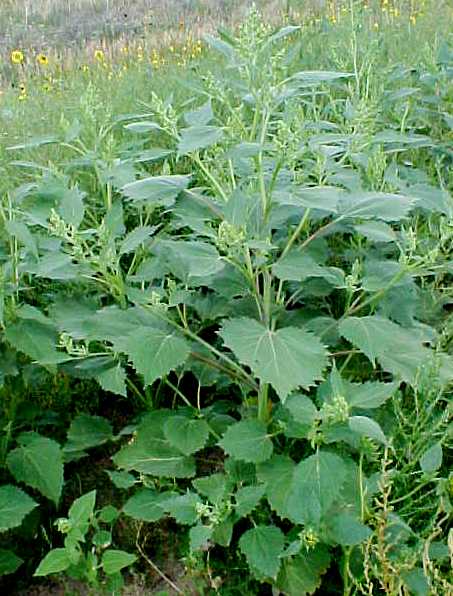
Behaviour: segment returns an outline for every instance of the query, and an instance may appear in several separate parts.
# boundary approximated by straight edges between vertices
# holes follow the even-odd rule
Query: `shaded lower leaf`
[[[23,563],[23,559],[17,556],[13,551],[2,549],[0,549],[0,576],[10,574],[15,572]]]
[[[138,559],[134,554],[131,554],[121,550],[114,550],[110,549],[105,552],[102,559],[102,566],[103,570],[107,575],[111,575],[117,573],[122,570],[122,569],[131,565]]]
[[[9,453],[7,459],[7,466],[11,473],[18,482],[22,482],[36,489],[56,504],[58,504],[63,486],[63,462],[61,449],[58,443],[50,439],[38,435],[34,435],[20,446]]]
[[[304,596],[314,594],[321,584],[321,577],[327,570],[330,564],[330,557],[326,548],[322,546],[318,546],[311,550],[307,551],[304,549],[296,556],[284,560],[282,568],[277,580],[277,586],[283,593],[289,596]]]
[[[244,420],[230,426],[225,433],[219,444],[225,451],[229,455],[235,458],[247,462],[256,463],[263,462],[271,457],[273,449],[273,445],[271,440],[267,433],[267,429],[264,423],[257,420]]]
[[[256,570],[264,577],[276,578],[281,564],[281,560],[280,556],[283,552],[285,539],[283,532],[277,526],[258,526],[249,530],[242,535],[239,541],[239,546],[241,551],[245,556],[252,572]]]
[[[56,573],[59,573],[68,569],[72,563],[68,551],[64,548],[58,548],[50,551],[40,563],[33,576],[45,576]]]

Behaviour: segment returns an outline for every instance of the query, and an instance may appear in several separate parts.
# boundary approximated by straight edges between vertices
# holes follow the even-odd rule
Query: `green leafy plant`
[[[73,422],[64,451],[76,458],[93,446],[129,436],[114,457],[110,479],[121,489],[139,488],[126,500],[121,513],[146,524],[169,517],[187,528],[190,553],[209,553],[215,547],[233,549],[255,579],[289,595],[312,594],[321,586],[328,568],[339,560],[344,595],[374,589],[410,591],[422,573],[425,589],[444,583],[447,517],[451,510],[451,488],[440,458],[448,438],[446,421],[443,417],[427,451],[411,436],[422,474],[421,487],[432,486],[440,504],[428,536],[409,523],[417,523],[403,507],[399,516],[392,509],[392,491],[405,489],[388,471],[390,458],[400,453],[406,422],[397,405],[419,400],[421,379],[436,391],[429,410],[416,415],[437,418],[453,376],[450,341],[436,329],[438,310],[425,305],[446,298],[437,291],[451,272],[451,198],[445,190],[422,184],[423,170],[409,167],[404,158],[417,150],[428,156],[439,147],[433,139],[378,118],[379,93],[370,102],[371,63],[349,70],[299,70],[300,46],[289,42],[300,28],[290,25],[273,32],[254,10],[234,38],[227,31],[207,41],[223,58],[222,74],[202,73],[190,100],[164,99],[153,93],[145,113],[119,117],[111,128],[121,127],[133,138],[113,156],[100,144],[92,154],[78,137],[71,143],[78,156],[68,168],[84,163],[96,192],[89,200],[82,180],[56,168],[8,198],[2,211],[9,253],[4,294],[4,345],[52,371],[58,369],[74,377],[96,379],[103,391],[135,398],[146,412],[116,438],[106,420],[82,417]],[[97,586],[99,566],[117,582],[121,566],[133,563],[133,555],[103,549],[106,541],[87,549],[84,537],[94,523],[94,492],[81,498],[89,504],[81,521],[76,520],[77,500],[60,528],[66,535],[64,548],[50,551],[36,573],[77,572]],[[23,480],[30,441],[49,441],[30,436],[12,457],[12,470]],[[27,305],[21,284],[50,283],[49,292]],[[56,495],[57,473],[54,479],[31,476],[34,487],[53,499]],[[444,551],[438,566],[423,554],[435,535]],[[419,233],[424,220],[430,228],[429,236]],[[377,111],[371,128],[368,108]],[[399,492],[394,504],[405,503]]]
[[[91,587],[100,588],[106,577],[106,587],[110,593],[120,593],[123,583],[121,571],[134,563],[137,557],[133,554],[111,548],[112,544],[112,527],[118,516],[118,512],[113,506],[109,505],[95,512],[96,491],[92,491],[74,501],[69,510],[67,518],[61,518],[56,521],[57,528],[64,536],[64,547],[51,549],[41,562],[35,572],[35,576],[45,576],[64,572],[73,578],[85,580]]]

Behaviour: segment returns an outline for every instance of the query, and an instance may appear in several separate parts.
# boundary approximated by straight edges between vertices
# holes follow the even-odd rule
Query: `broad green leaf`
[[[178,145],[178,154],[182,156],[192,152],[212,146],[219,142],[223,136],[223,130],[219,127],[207,125],[198,125],[183,129],[180,132],[180,139]]]
[[[22,490],[12,485],[4,485],[0,487],[0,532],[19,526],[26,515],[39,505]]]
[[[33,256],[38,257],[38,251],[37,244],[36,240],[26,225],[22,222],[14,220],[6,220],[5,227],[8,233],[15,238],[24,245],[28,252],[30,252]]]
[[[56,504],[58,504],[60,498],[63,485],[63,466],[62,453],[59,444],[52,440],[38,435],[35,435],[19,447],[11,451],[8,455],[6,462],[11,473],[18,482],[22,482],[36,489]]]
[[[80,526],[84,526],[90,519],[93,516],[94,512],[96,497],[96,489],[80,497],[73,502],[69,510],[68,514],[71,521],[75,527]]]
[[[330,563],[330,557],[325,546],[321,545],[311,550],[302,550],[297,556],[284,559],[283,565],[277,581],[278,588],[290,596],[305,596],[314,594],[321,585],[321,577],[328,570]]]
[[[410,570],[402,572],[402,576],[405,586],[410,592],[411,595],[418,596],[431,596],[432,592],[430,588],[430,585],[422,567],[416,567]]]
[[[149,132],[154,131],[158,131],[162,130],[161,126],[157,123],[152,121],[143,120],[138,122],[134,122],[124,125],[125,129],[131,132],[140,134]]]
[[[413,208],[415,202],[414,198],[401,195],[375,192],[363,192],[359,194],[348,194],[339,200],[338,212],[342,217],[342,219],[376,219],[388,222],[399,221],[406,218],[409,212]]]
[[[1,576],[13,573],[24,563],[23,559],[17,556],[14,552],[10,550],[0,549],[0,576]]]
[[[111,424],[104,418],[97,416],[93,416],[86,414],[79,414],[72,422],[68,431],[67,438],[67,442],[64,448],[65,451],[80,451],[101,445],[105,443],[113,438],[113,432]]]
[[[241,518],[250,514],[255,508],[264,495],[266,486],[261,485],[259,486],[247,486],[239,488],[235,494],[236,506],[235,505],[236,514]]]
[[[348,421],[349,427],[352,431],[362,436],[365,436],[374,440],[384,445],[388,445],[388,441],[380,426],[376,421],[371,418],[364,416],[351,416]]]
[[[58,548],[50,551],[40,563],[33,576],[45,576],[61,572],[66,570],[70,567],[72,563],[69,552],[64,548]]]
[[[41,364],[55,364],[67,360],[69,356],[57,351],[56,347],[57,341],[57,334],[52,327],[33,320],[21,320],[14,324],[7,326],[5,333],[6,339],[13,347],[27,355],[33,360]]]
[[[296,422],[307,427],[311,427],[319,415],[318,410],[311,400],[311,399],[306,396],[299,394],[293,394],[287,398],[284,408],[289,411]]]
[[[424,338],[415,330],[405,329],[386,318],[377,315],[361,317],[350,317],[342,321],[339,325],[340,334],[362,351],[374,365],[376,361],[386,370],[409,383],[415,383],[418,369],[423,366],[433,364],[435,355],[431,350],[423,345]],[[445,381],[453,376],[453,369],[449,367],[439,371],[440,378]]]
[[[347,471],[346,466],[342,458],[335,454],[325,451],[319,451],[313,455],[301,461],[295,468],[292,487],[287,503],[287,507],[291,519],[297,523],[311,524],[317,527],[329,508],[340,495],[342,486],[346,479]]]
[[[293,327],[288,327],[272,331],[253,319],[243,318],[226,320],[220,333],[227,347],[233,351],[239,361],[249,366],[257,377],[264,383],[270,383],[274,388],[283,402],[289,393],[299,387],[307,388],[323,378],[323,371],[327,364],[327,351],[318,338],[312,334],[301,329]]]
[[[135,470],[141,473],[166,477],[192,477],[195,473],[194,460],[190,457],[182,455],[180,451],[170,445],[163,432],[164,425],[169,416],[174,415],[169,410],[157,410],[144,417],[137,430],[133,441],[122,448],[113,458],[114,463],[119,467],[128,471]]]
[[[164,434],[172,446],[178,448],[184,455],[189,455],[198,451],[204,447],[209,437],[209,427],[205,420],[199,419],[191,419],[184,416],[175,416],[168,419],[164,426]]]
[[[271,459],[257,466],[257,477],[259,481],[265,483],[266,487],[265,492],[267,500],[274,511],[283,519],[290,518],[288,506],[288,502],[293,483],[294,472],[296,468],[294,461],[288,457],[283,455],[274,455]]]
[[[162,377],[184,363],[190,352],[190,347],[187,341],[179,336],[174,332],[167,332],[161,329],[145,328],[141,328],[125,338],[118,338],[115,344],[115,348],[127,354],[136,371],[143,376],[145,385],[150,385],[157,379]]]
[[[125,196],[135,201],[145,201],[152,204],[160,204],[168,207],[172,205],[179,193],[187,188],[190,180],[190,176],[173,175],[171,176],[156,176],[147,178],[130,183],[122,187],[122,191]]]
[[[107,474],[109,475],[110,479],[115,486],[120,489],[126,490],[132,487],[136,484],[136,480],[133,475],[123,471],[112,471],[106,470]]]
[[[239,460],[247,462],[256,463],[265,461],[271,457],[273,450],[273,445],[271,440],[267,433],[266,425],[259,420],[243,420],[230,426],[223,436],[219,444],[227,454]]]
[[[102,561],[102,566],[103,570],[107,575],[111,575],[117,573],[123,569],[123,568],[131,566],[137,559],[136,555],[125,552],[126,551],[109,549],[103,554]]]
[[[333,515],[329,525],[329,536],[338,544],[346,546],[352,546],[357,545],[365,541],[372,533],[371,529],[358,520],[352,513],[341,513]]]
[[[357,232],[373,242],[382,243],[394,242],[397,238],[395,233],[389,225],[381,221],[369,221],[362,224],[357,224],[353,227]]]
[[[122,242],[119,248],[119,255],[127,254],[136,250],[139,245],[143,243],[158,229],[154,226],[138,226],[128,233]]]
[[[68,255],[63,253],[59,253],[51,251],[40,257],[37,263],[30,263],[24,270],[27,272],[42,278],[57,280],[69,280],[76,279],[80,273],[80,268],[72,262],[72,258]]]
[[[192,527],[189,532],[190,546],[191,551],[201,550],[205,550],[213,533],[213,528],[209,526],[205,526],[201,524],[196,524],[198,525]]]
[[[279,571],[281,563],[280,555],[282,554],[284,548],[285,538],[283,533],[277,526],[257,526],[243,533],[239,541],[239,546],[241,551],[245,556],[252,572],[258,571],[261,576],[275,579]]]
[[[188,126],[203,126],[208,124],[213,119],[214,115],[212,110],[211,99],[207,99],[209,100],[197,109],[184,113],[184,120]]]
[[[142,151],[135,156],[134,161],[138,163],[155,162],[166,158],[173,153],[173,150],[159,147],[155,147]]]
[[[181,277],[187,276],[192,277],[204,277],[217,274],[224,268],[224,263],[214,246],[205,242],[197,241],[165,241],[160,243],[164,250],[171,252],[167,258],[171,269],[177,275]]]
[[[166,510],[171,516],[175,518],[178,523],[183,524],[194,524],[198,518],[198,507],[202,502],[198,495],[196,493],[188,492],[185,494],[171,497],[166,500],[164,505]]]
[[[95,377],[98,382],[104,391],[107,391],[125,397],[127,396],[126,377],[126,373],[121,364],[117,364],[117,365],[101,371]]]
[[[225,496],[227,488],[227,479],[225,474],[219,473],[208,476],[198,478],[192,481],[192,484],[199,494],[207,497],[211,503],[216,504],[220,502]]]
[[[325,279],[330,284],[335,287],[343,287],[345,282],[343,270],[333,267],[326,267],[320,266],[312,256],[295,250],[290,252],[276,263],[272,268],[273,274],[283,281],[288,280],[301,282],[312,277]]]
[[[338,71],[300,71],[291,76],[290,82],[295,81],[300,82],[308,86],[315,86],[324,83],[330,83],[338,80],[350,78],[354,76],[353,73],[342,72]]]
[[[442,447],[440,443],[436,443],[426,450],[421,457],[419,461],[422,471],[426,473],[431,473],[436,471],[440,468],[442,464],[443,454]]]
[[[76,228],[78,228],[82,222],[85,210],[83,200],[86,194],[75,187],[71,189],[65,189],[61,198],[58,211],[63,220],[68,224],[72,225]]]
[[[165,502],[168,498],[168,495],[164,493],[159,493],[152,489],[147,489],[145,488],[134,494],[125,504],[122,511],[126,515],[135,519],[147,522],[155,522],[162,518],[165,514]]]
[[[368,382],[363,384],[347,383],[347,389],[345,397],[351,407],[367,409],[373,409],[379,407],[393,395],[398,388],[399,383]]]

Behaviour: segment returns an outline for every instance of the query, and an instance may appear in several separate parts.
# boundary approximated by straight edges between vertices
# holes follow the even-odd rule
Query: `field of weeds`
[[[235,0],[21,0],[3,0],[0,12],[0,588],[4,594],[243,595],[443,596],[453,593],[452,473],[453,299],[453,8],[450,2],[426,0],[297,0],[250,2]]]

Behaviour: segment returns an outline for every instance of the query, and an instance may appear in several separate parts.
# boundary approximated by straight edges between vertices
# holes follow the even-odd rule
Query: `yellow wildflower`
[[[11,62],[15,64],[22,64],[24,61],[24,55],[22,51],[18,50],[15,50],[11,52]]]
[[[45,66],[47,66],[49,63],[48,57],[46,55],[42,54],[38,54],[37,57],[37,61],[40,65]]]
[[[103,50],[99,49],[98,49],[94,52],[94,56],[97,61],[102,62],[105,60],[105,56]]]
[[[412,25],[415,25],[416,23],[416,19],[415,15],[411,15],[410,17],[410,21]]]

